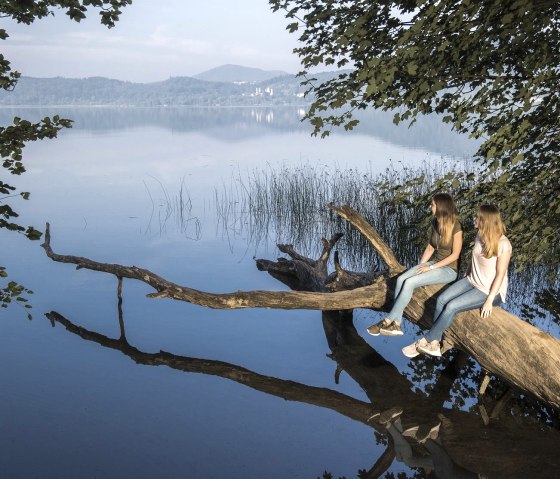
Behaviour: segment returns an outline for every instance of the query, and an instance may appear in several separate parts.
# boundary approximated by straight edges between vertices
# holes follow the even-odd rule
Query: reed
[[[436,181],[451,171],[464,173],[463,184],[454,185],[455,189],[472,187],[480,179],[478,167],[470,160],[452,160],[445,158],[436,161],[427,161],[413,167],[396,163],[380,173],[366,172],[356,169],[335,169],[314,165],[267,167],[253,170],[244,175],[238,170],[229,183],[215,192],[216,211],[220,228],[225,235],[244,235],[250,243],[257,245],[264,243],[289,243],[306,256],[317,257],[321,247],[318,239],[341,231],[344,235],[337,245],[343,268],[356,271],[382,270],[384,266],[379,256],[356,230],[326,207],[328,203],[348,204],[362,213],[388,243],[402,264],[410,266],[417,262],[426,243],[430,213],[428,201],[424,207],[415,206],[415,201],[403,201],[396,187],[409,182],[408,193],[411,200],[429,197],[434,194]],[[538,299],[543,297],[551,298],[549,292],[558,291],[560,286],[560,268],[556,265],[532,265],[519,272],[512,261],[507,308],[554,335],[559,336],[560,316],[551,303]],[[465,231],[465,251],[470,250],[475,231],[472,222],[472,213],[467,206],[458,204],[460,215]],[[465,253],[462,263],[464,267],[471,257]],[[448,191],[453,197],[457,191]]]
[[[181,179],[176,195],[171,195],[168,190],[161,181],[151,175],[151,177],[157,186],[153,193],[148,185],[144,180],[144,185],[151,203],[151,213],[147,224],[144,230],[146,234],[153,234],[153,227],[154,217],[157,218],[157,226],[158,230],[157,234],[161,235],[166,232],[169,220],[174,220],[179,229],[180,233],[188,239],[196,240],[200,239],[201,233],[201,223],[198,217],[193,215],[193,204],[191,196],[183,178]]]
[[[222,228],[234,227],[236,232],[243,230],[256,244],[266,239],[278,243],[290,243],[311,257],[319,250],[318,237],[329,237],[336,232],[344,232],[344,237],[338,244],[338,249],[348,268],[360,270],[378,269],[382,267],[380,259],[359,233],[327,208],[328,203],[348,204],[362,213],[388,242],[403,263],[412,264],[419,256],[419,244],[423,243],[426,235],[419,232],[418,225],[425,223],[429,215],[429,203],[422,210],[396,200],[395,186],[422,176],[425,180],[411,187],[411,195],[418,197],[432,193],[435,181],[449,169],[449,161],[443,159],[439,162],[426,162],[414,169],[397,163],[381,173],[366,172],[356,169],[333,169],[312,165],[270,167],[253,170],[244,176],[238,174],[229,187],[215,193],[216,209]],[[451,166],[470,172],[476,171],[472,162],[458,160]]]

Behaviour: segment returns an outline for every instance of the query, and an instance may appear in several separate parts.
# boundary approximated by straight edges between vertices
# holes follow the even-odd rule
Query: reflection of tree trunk
[[[370,346],[357,332],[351,321],[347,320],[351,312],[338,315],[331,312],[323,312],[323,322],[328,344],[332,352],[332,357],[349,376],[359,384],[375,407],[382,410],[397,406],[405,407],[405,403],[414,396],[411,390],[411,384],[398,370],[392,363],[388,361]],[[425,412],[419,417],[425,417]]]
[[[95,262],[86,258],[55,254],[50,247],[50,232],[47,224],[44,247],[49,257],[56,261],[76,264],[78,268],[84,268],[111,273],[120,277],[140,280],[152,286],[157,291],[147,296],[156,298],[163,297],[186,301],[206,307],[228,309],[254,307],[289,309],[345,310],[361,307],[383,309],[392,291],[392,281],[387,280],[403,269],[394,256],[391,250],[359,213],[347,206],[337,207],[330,205],[332,209],[358,229],[378,252],[389,268],[389,276],[378,275],[371,280],[371,285],[348,290],[338,290],[336,278],[331,283],[330,293],[325,293],[326,267],[327,258],[338,237],[328,241],[324,240],[324,250],[319,260],[311,260],[301,257],[288,246],[283,249],[292,256],[292,260],[280,260],[276,263],[258,259],[257,265],[298,291],[256,291],[214,294],[178,285],[141,268]],[[477,311],[462,312],[446,334],[446,340],[474,356],[483,368],[503,378],[514,386],[532,394],[556,408],[560,408],[560,341],[503,310],[496,308],[491,318],[482,320]],[[433,298],[438,290],[435,286],[416,289],[413,297],[404,313],[410,320],[426,326],[433,311]]]
[[[105,347],[120,351],[139,364],[155,366],[163,365],[186,372],[217,376],[232,380],[262,392],[288,400],[302,402],[334,410],[345,416],[368,425],[375,425],[374,421],[368,422],[374,411],[371,405],[329,389],[309,386],[292,381],[279,379],[259,374],[239,366],[220,361],[193,358],[174,355],[163,351],[156,353],[147,353],[139,350],[128,343],[125,337],[118,339],[112,339],[100,334],[75,325],[67,319],[55,312],[46,314],[50,321],[61,324],[69,331],[89,341],[93,341]],[[378,426],[379,430],[383,430],[382,426]]]
[[[362,476],[361,475],[361,479],[376,479],[380,478],[385,471],[390,467],[395,457],[395,453],[393,445],[390,442],[390,444],[376,462],[373,467]]]
[[[404,424],[419,424],[443,409],[421,394],[413,392],[411,383],[405,390],[406,380],[398,371],[371,348],[368,355],[365,342],[352,359],[352,352],[359,336],[348,322],[330,321],[329,344],[335,344],[337,360],[341,358],[345,371],[354,378],[360,377],[360,385],[374,401],[374,406],[330,389],[310,386],[259,374],[239,366],[220,361],[179,356],[166,352],[146,353],[128,344],[125,337],[113,339],[77,326],[57,313],[51,312],[46,315],[53,324],[59,323],[72,333],[111,349],[120,351],[138,364],[168,367],[186,372],[216,376],[231,380],[256,390],[288,400],[301,402],[332,410],[386,434],[386,430],[375,418],[370,419],[373,412],[388,406],[401,405],[404,409],[401,419]],[[490,478],[526,477],[547,479],[555,476],[560,464],[557,452],[560,439],[557,431],[544,432],[535,425],[499,422],[485,428],[477,415],[457,410],[443,410],[449,423],[442,427],[440,438],[446,452],[454,462],[464,468],[483,473]],[[389,447],[369,472],[371,478],[378,477],[391,465],[395,451]]]
[[[443,407],[444,403],[450,399],[451,391],[454,382],[459,376],[460,372],[467,364],[469,357],[464,351],[458,351],[458,353],[446,366],[439,376],[430,394],[430,400],[437,403],[441,407]]]
[[[112,340],[73,325],[68,321],[52,312],[49,317],[64,324],[68,330],[108,347],[119,349],[139,364],[164,365],[185,371],[216,375],[227,378],[266,393],[331,409],[385,433],[384,428],[373,419],[367,422],[372,412],[399,406],[405,408],[400,420],[404,427],[421,424],[432,425],[439,421],[438,414],[443,412],[446,418],[439,437],[453,462],[465,468],[484,472],[487,476],[504,477],[551,477],[558,466],[557,455],[558,434],[555,430],[545,433],[533,426],[521,426],[505,422],[493,423],[486,429],[478,416],[460,411],[443,409],[443,404],[448,398],[453,380],[466,360],[466,355],[460,355],[446,367],[437,380],[430,398],[413,391],[413,386],[396,368],[369,345],[357,332],[352,323],[352,310],[323,312],[323,323],[332,358],[337,362],[338,367],[356,381],[365,392],[373,406],[328,389],[311,387],[261,375],[228,363],[175,356],[168,353],[146,354],[122,341]],[[276,273],[296,289],[303,289],[310,284],[321,285],[318,281],[308,282],[309,276],[325,269],[300,256],[295,267],[290,266],[288,261],[267,264],[267,268]],[[395,452],[389,447],[369,472],[370,477],[378,477],[390,466]],[[512,447],[524,452],[520,456],[512,456]],[[537,474],[532,470],[535,462],[542,465]]]
[[[439,376],[432,394],[428,397],[414,391],[414,386],[389,362],[380,355],[358,334],[351,321],[335,317],[332,313],[324,312],[323,320],[329,346],[333,352],[332,356],[347,374],[360,385],[376,409],[383,410],[393,406],[400,406],[404,409],[401,420],[404,429],[416,425],[431,427],[440,421],[439,414],[443,414],[445,423],[440,427],[440,439],[449,455],[455,463],[467,469],[484,473],[490,477],[538,477],[533,471],[534,464],[547,464],[547,472],[539,471],[538,476],[544,478],[560,465],[556,451],[560,442],[558,431],[544,432],[534,425],[522,425],[507,422],[511,417],[485,427],[479,416],[454,409],[443,409],[443,403],[447,401],[457,367],[463,364],[464,358],[460,357],[453,361]],[[523,451],[519,457],[514,457],[512,450]]]

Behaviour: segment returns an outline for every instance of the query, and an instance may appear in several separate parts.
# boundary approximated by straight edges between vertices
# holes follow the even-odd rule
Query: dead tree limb
[[[55,261],[74,264],[78,267],[109,273],[120,277],[139,280],[152,286],[157,292],[147,295],[155,299],[164,297],[185,301],[202,306],[221,309],[254,308],[341,310],[360,308],[384,309],[393,292],[393,277],[403,269],[391,250],[374,229],[359,213],[348,206],[337,207],[330,205],[331,209],[354,225],[377,251],[389,267],[389,273],[374,275],[370,285],[348,290],[329,292],[308,292],[312,290],[326,291],[327,287],[321,289],[318,284],[304,286],[306,281],[326,275],[326,261],[337,239],[323,240],[324,251],[317,263],[310,264],[288,246],[282,248],[294,258],[290,261],[284,259],[275,263],[258,260],[257,265],[298,291],[243,291],[221,294],[205,292],[179,285],[163,278],[146,269],[98,262],[82,257],[55,254],[50,245],[50,229],[47,223],[44,247],[47,255]],[[555,408],[560,410],[560,341],[500,308],[495,308],[490,318],[481,319],[477,310],[460,313],[445,337],[448,343],[472,355],[483,368],[501,377],[515,387],[531,394]],[[405,310],[405,315],[409,320],[428,328],[433,313],[434,299],[440,288],[429,286],[415,290],[413,297]],[[282,269],[282,279],[274,274]]]
[[[379,276],[372,285],[350,291],[342,291],[329,294],[293,291],[266,291],[262,290],[242,291],[221,294],[205,292],[173,283],[146,269],[133,266],[97,262],[84,257],[56,254],[51,247],[50,226],[47,222],[43,247],[48,257],[57,262],[75,264],[78,269],[87,269],[112,274],[123,278],[134,279],[145,283],[154,288],[157,292],[146,295],[151,298],[167,298],[189,302],[201,306],[218,309],[263,308],[291,309],[332,310],[352,309],[357,307],[379,309],[386,301],[387,291],[385,277]]]
[[[346,220],[358,230],[378,253],[389,269],[390,273],[395,274],[401,272],[406,268],[398,261],[391,249],[372,226],[368,223],[362,215],[348,205],[344,205],[339,207],[331,203],[327,206],[342,218]]]

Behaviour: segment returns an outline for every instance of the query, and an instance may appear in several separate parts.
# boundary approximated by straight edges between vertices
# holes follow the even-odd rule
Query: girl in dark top
[[[439,193],[434,196],[431,203],[432,220],[428,235],[428,243],[418,264],[400,275],[397,279],[395,291],[395,301],[391,310],[385,319],[367,328],[368,333],[374,336],[381,334],[391,336],[402,335],[401,324],[403,312],[412,297],[413,291],[417,287],[436,284],[447,284],[457,279],[458,262],[462,247],[463,235],[462,227],[457,218],[457,209],[450,195]]]

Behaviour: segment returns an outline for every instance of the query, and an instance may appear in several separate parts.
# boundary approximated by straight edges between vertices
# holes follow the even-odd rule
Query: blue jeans
[[[430,265],[435,263],[432,261],[414,266],[400,275],[397,279],[395,290],[395,302],[387,317],[399,324],[401,323],[404,310],[412,297],[413,290],[418,287],[437,284],[446,284],[454,281],[457,277],[457,272],[447,266],[431,270],[419,274],[415,273],[419,266],[424,265]]]
[[[437,340],[441,341],[443,333],[453,322],[457,313],[469,310],[480,308],[486,300],[488,295],[482,291],[474,287],[466,277],[452,285],[438,296],[434,316],[434,322],[430,330],[424,337],[429,341]],[[501,298],[498,294],[493,302],[494,307],[502,304]]]

